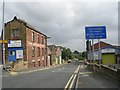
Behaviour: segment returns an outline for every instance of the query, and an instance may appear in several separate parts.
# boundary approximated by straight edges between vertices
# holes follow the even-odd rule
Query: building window
[[[15,52],[13,51],[9,51],[9,55],[11,56],[15,55]]]
[[[32,57],[35,57],[35,47],[32,47]]]
[[[42,56],[44,56],[44,48],[42,48]]]
[[[13,29],[12,32],[12,37],[18,37],[20,32],[19,33],[19,29]]]
[[[38,58],[40,55],[40,47],[38,47]]]
[[[38,33],[37,35],[38,43],[40,43],[40,37]]]
[[[42,44],[44,44],[44,37],[42,35]]]
[[[34,40],[34,32],[32,32],[32,43]]]

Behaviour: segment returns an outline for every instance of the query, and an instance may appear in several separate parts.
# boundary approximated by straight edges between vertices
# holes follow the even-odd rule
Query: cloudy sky
[[[72,51],[76,50],[80,51],[84,51],[85,49],[85,27],[88,26],[97,26],[102,25],[106,26],[107,32],[107,39],[106,39],[101,40],[115,45],[119,44],[118,43],[118,4],[117,0],[112,0],[112,2],[108,0],[106,1],[108,2],[104,2],[105,0],[101,2],[100,0],[90,2],[90,0],[89,1],[80,1],[76,0],[72,1],[68,0],[61,0],[63,1],[57,0],[58,1],[51,0],[47,1],[45,0],[41,0],[38,2],[5,2],[5,22],[12,20],[15,15],[19,18],[24,20],[41,32],[51,37],[48,41],[48,44],[52,44],[64,46],[68,48],[71,48]],[[0,31],[1,33],[2,25],[2,2],[0,2]],[[94,41],[97,42],[97,40]]]

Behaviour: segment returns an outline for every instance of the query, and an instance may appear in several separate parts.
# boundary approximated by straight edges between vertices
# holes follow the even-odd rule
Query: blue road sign
[[[92,26],[90,27],[85,27],[85,31],[86,39],[106,39],[106,27],[104,26]]]

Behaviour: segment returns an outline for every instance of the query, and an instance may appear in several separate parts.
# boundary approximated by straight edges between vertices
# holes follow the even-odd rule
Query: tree
[[[64,48],[62,52],[62,59],[63,59],[67,60],[72,58],[72,53],[70,48],[66,48],[68,49]]]
[[[87,57],[87,53],[85,52],[86,51],[82,52],[82,57],[85,58]]]
[[[78,54],[77,55],[80,53],[76,50],[75,49],[74,54]]]

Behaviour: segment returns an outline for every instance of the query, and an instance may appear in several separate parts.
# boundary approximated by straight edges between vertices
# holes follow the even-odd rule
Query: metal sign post
[[[98,39],[98,46],[99,44],[98,52],[98,56],[99,64],[101,64],[101,55],[100,44],[100,39]]]
[[[94,52],[94,39],[92,39],[92,46],[93,58],[93,72],[95,76],[95,65]]]

